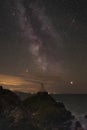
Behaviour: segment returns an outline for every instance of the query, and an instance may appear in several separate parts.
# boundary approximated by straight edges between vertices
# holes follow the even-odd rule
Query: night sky
[[[51,93],[87,93],[87,4],[86,0],[4,0],[0,2],[0,84],[9,89],[17,91],[32,92],[36,92],[41,90],[40,83],[44,83],[44,89]]]

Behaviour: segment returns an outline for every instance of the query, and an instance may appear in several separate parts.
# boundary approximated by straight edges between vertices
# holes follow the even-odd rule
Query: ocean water
[[[85,130],[87,130],[87,119],[85,119],[85,115],[87,115],[87,94],[54,94],[56,95],[52,95],[54,99],[58,102],[63,102],[66,108],[71,111],[74,116],[75,114],[76,119],[80,121]]]
[[[58,102],[63,102],[66,108],[70,111],[71,111],[74,116],[75,116],[76,120],[80,121],[80,122],[82,125],[84,129],[85,130],[87,130],[87,119],[85,119],[85,115],[87,115],[87,94],[53,94],[55,95],[50,95]],[[16,93],[20,96],[21,100],[27,99],[26,98],[29,96],[31,96],[31,94],[21,93]]]
[[[72,111],[75,115],[80,115],[87,114],[87,94],[55,94],[57,95],[52,95],[54,99],[58,102],[63,102],[68,109]]]

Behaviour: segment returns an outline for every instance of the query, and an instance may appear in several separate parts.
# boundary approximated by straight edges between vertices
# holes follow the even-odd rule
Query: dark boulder
[[[55,129],[62,130],[70,130],[71,125],[72,123],[73,117],[70,111],[68,111],[65,107],[63,103],[58,103],[46,92],[38,92],[38,93],[30,97],[29,96],[26,100],[25,99],[23,103],[24,105],[26,110],[31,112],[32,113],[32,117],[35,124],[36,122],[36,124],[40,129],[42,128],[46,130],[50,130],[49,129],[51,130],[55,128]]]
[[[34,127],[32,121],[31,116],[28,112],[28,116],[26,111],[25,111],[21,101],[19,97],[13,92],[9,90],[5,89],[4,90],[1,86],[0,88],[0,130],[13,130],[11,129],[16,130],[36,130],[38,129]]]

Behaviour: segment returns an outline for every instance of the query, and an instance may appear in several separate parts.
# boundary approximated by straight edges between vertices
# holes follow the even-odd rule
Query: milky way
[[[33,81],[40,81],[47,82],[46,89],[48,86],[48,91],[56,91],[61,93],[66,92],[87,92],[87,54],[87,5],[85,0],[81,1],[82,0],[4,0],[0,2],[0,72],[1,78],[0,83],[7,84],[11,81],[10,85],[15,84],[16,79],[19,87],[22,83],[22,87],[25,83],[28,89],[28,83],[29,85],[31,78],[33,83],[36,83],[31,87],[32,91],[34,86],[41,86]],[[8,81],[5,81],[7,77]]]
[[[59,66],[60,62],[58,61],[60,56],[60,49],[62,48],[62,44],[61,39],[59,35],[55,29],[53,25],[51,20],[50,19],[46,14],[45,8],[44,6],[40,6],[39,3],[34,2],[29,3],[29,5],[25,5],[21,2],[18,2],[17,5],[17,11],[18,9],[17,16],[18,16],[19,24],[22,34],[21,34],[25,41],[26,42],[28,43],[29,47],[28,47],[38,68],[43,71],[48,71],[48,69],[54,71],[54,68]],[[55,61],[56,64],[52,65],[52,60]],[[58,72],[60,70],[61,72],[61,68],[59,68],[58,68]],[[59,51],[59,56],[58,54]]]

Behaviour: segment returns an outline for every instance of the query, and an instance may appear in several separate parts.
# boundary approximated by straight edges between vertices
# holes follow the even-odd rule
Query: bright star
[[[75,83],[72,81],[69,83],[72,85]]]

